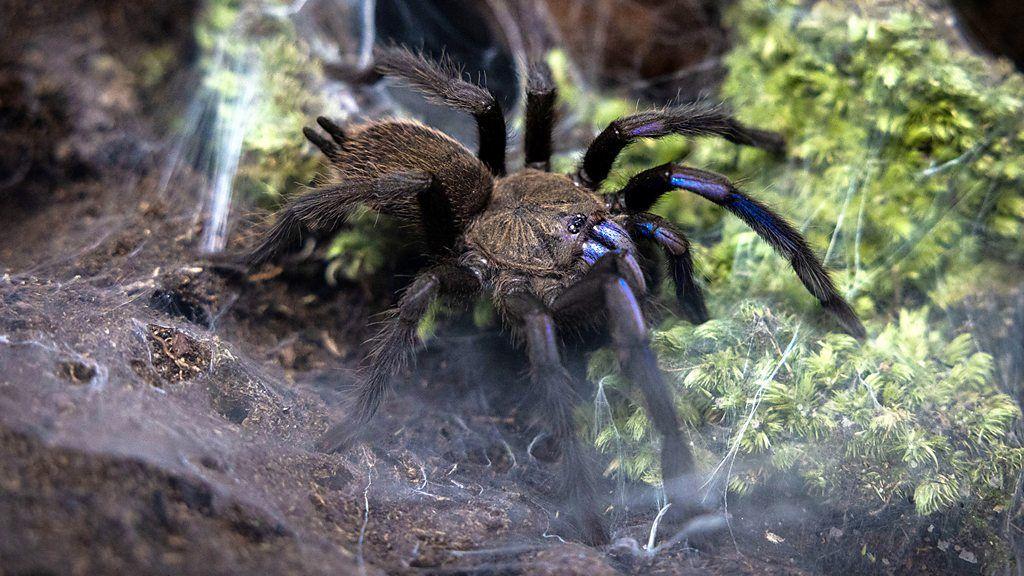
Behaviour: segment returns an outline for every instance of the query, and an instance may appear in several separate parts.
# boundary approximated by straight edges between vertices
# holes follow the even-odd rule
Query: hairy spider
[[[506,128],[502,110],[489,90],[465,81],[450,62],[433,63],[405,49],[393,48],[378,52],[378,71],[408,83],[434,101],[470,113],[476,120],[480,144],[476,155],[448,136],[412,120],[386,120],[342,128],[322,116],[316,120],[330,139],[307,127],[305,134],[331,161],[323,184],[291,200],[250,256],[250,265],[258,265],[299,240],[303,231],[326,235],[340,225],[357,205],[366,205],[412,226],[425,242],[433,263],[417,274],[379,334],[364,364],[364,377],[354,391],[354,414],[325,434],[320,446],[333,451],[354,441],[380,407],[391,379],[413,355],[416,327],[434,298],[449,297],[464,301],[475,294],[487,294],[518,342],[524,342],[531,367],[530,376],[545,410],[545,420],[561,455],[562,495],[572,504],[582,539],[596,544],[608,538],[594,503],[595,482],[574,429],[573,412],[577,399],[569,372],[562,366],[560,333],[604,317],[623,373],[641,392],[651,419],[662,439],[662,473],[666,482],[693,470],[693,459],[650,346],[642,305],[649,297],[646,278],[654,277],[638,260],[641,248],[662,249],[669,262],[680,312],[692,322],[704,322],[708,316],[686,237],[673,225],[648,211],[663,194],[677,189],[692,192],[721,206],[739,217],[789,262],[804,285],[852,336],[863,337],[865,329],[803,237],[782,217],[738,189],[723,176],[672,162],[638,173],[619,191],[601,196],[597,191],[619,153],[634,140],[678,134],[690,136],[710,135],[782,154],[785,144],[778,134],[744,126],[718,107],[691,105],[637,113],[614,121],[592,141],[574,174],[550,173],[556,93],[546,66],[533,64],[528,78],[525,115],[525,168],[506,175]]]

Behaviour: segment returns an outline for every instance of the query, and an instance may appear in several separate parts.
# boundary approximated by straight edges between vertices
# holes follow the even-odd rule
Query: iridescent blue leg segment
[[[602,257],[609,252],[609,248],[596,241],[587,239],[583,245],[583,260],[589,265],[593,265]]]
[[[590,232],[591,236],[605,245],[612,248],[619,248],[626,249],[632,246],[632,240],[626,230],[613,221],[609,220],[604,220],[595,225]]]
[[[634,289],[642,294],[646,294],[647,290],[646,283],[642,269],[634,254],[635,246],[627,231],[612,220],[604,220],[594,225],[588,232],[583,245],[583,259],[589,265],[593,266],[600,260],[611,254],[615,256],[615,260],[621,263],[622,273]]]
[[[654,354],[650,349],[646,323],[635,291],[623,274],[622,254],[609,254],[600,260],[580,282],[568,288],[554,303],[552,309],[556,312],[593,312],[596,306],[602,305],[607,312],[613,345],[624,375],[641,391],[651,420],[662,437],[662,474],[666,483],[693,470],[694,463],[692,454],[682,434],[673,399],[665,383]]]
[[[817,298],[824,308],[834,315],[848,333],[862,340],[867,334],[853,309],[838,292],[829,275],[804,238],[792,225],[765,205],[741,192],[724,176],[710,172],[670,163],[640,173],[633,177],[619,193],[628,212],[635,214],[649,210],[664,193],[678,189],[690,191],[724,207],[742,220],[779,253],[788,259],[804,286]]]
[[[735,119],[721,107],[704,104],[692,104],[658,111],[647,111],[623,117],[611,123],[589,146],[576,175],[578,181],[592,189],[597,189],[606,178],[618,154],[628,145],[640,138],[657,138],[675,134],[687,136],[718,136],[738,144],[763,148],[774,154],[784,154],[785,142],[779,134],[746,126]]]
[[[635,236],[653,241],[662,247],[669,260],[675,287],[676,300],[680,311],[685,318],[694,323],[702,323],[708,320],[709,316],[702,291],[695,279],[694,264],[688,241],[683,233],[671,225],[668,221],[652,214],[645,213],[633,218],[632,225]]]

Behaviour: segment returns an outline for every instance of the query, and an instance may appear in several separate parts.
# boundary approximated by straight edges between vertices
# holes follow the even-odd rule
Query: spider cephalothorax
[[[516,284],[549,305],[572,283],[586,273],[599,257],[610,250],[619,249],[632,264],[636,273],[634,279],[642,283],[642,276],[634,256],[635,248],[629,235],[612,218],[603,202],[594,194],[566,176],[528,168],[498,180],[487,210],[472,222],[465,233],[465,241],[470,250],[485,260],[493,283],[506,293]]]
[[[476,156],[452,138],[412,120],[387,120],[342,128],[324,117],[317,120],[330,139],[309,128],[304,133],[330,159],[330,171],[320,179],[323,184],[292,200],[251,255],[251,264],[257,265],[298,241],[303,231],[329,235],[357,205],[365,205],[410,225],[423,240],[434,263],[416,276],[377,338],[364,364],[364,377],[354,394],[354,413],[324,436],[321,447],[332,450],[350,444],[368,424],[386,395],[390,378],[407,362],[414,349],[416,328],[434,298],[447,297],[464,302],[477,293],[489,296],[513,334],[525,344],[531,367],[531,377],[545,410],[545,421],[561,452],[563,495],[572,502],[584,540],[601,543],[607,536],[594,502],[594,484],[573,426],[574,386],[562,363],[559,331],[604,318],[624,375],[640,390],[652,421],[662,437],[662,472],[666,482],[691,471],[694,463],[649,343],[642,305],[649,297],[645,279],[656,273],[642,268],[638,256],[642,247],[661,249],[669,262],[680,312],[694,323],[708,319],[703,297],[695,278],[688,240],[670,223],[648,212],[662,194],[678,189],[692,192],[720,205],[743,220],[789,262],[804,285],[849,333],[862,338],[864,329],[801,234],[762,203],[741,192],[723,176],[672,163],[638,173],[620,191],[604,196],[596,193],[620,151],[636,139],[671,135],[711,135],[781,153],[785,147],[779,135],[742,125],[717,107],[691,105],[629,115],[612,122],[589,146],[576,172],[567,176],[549,172],[555,95],[547,69],[534,65],[528,81],[524,142],[526,167],[506,176],[506,126],[501,108],[489,91],[463,80],[449,63],[434,64],[406,50],[392,49],[378,53],[379,71],[404,80],[437,102],[471,113],[477,121],[480,148]]]

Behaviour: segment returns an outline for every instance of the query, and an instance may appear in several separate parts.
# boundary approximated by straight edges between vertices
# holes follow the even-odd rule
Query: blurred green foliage
[[[1024,453],[1010,434],[1020,415],[1016,402],[997,388],[992,357],[980,349],[964,326],[950,326],[946,312],[965,306],[966,296],[1012,289],[1020,260],[1024,225],[1022,112],[1024,80],[1007,66],[968,53],[932,15],[914,8],[866,10],[857,16],[831,3],[741,1],[727,15],[736,33],[723,94],[744,122],[784,132],[789,144],[788,161],[781,163],[762,152],[708,139],[690,146],[680,141],[639,143],[618,164],[610,189],[645,167],[686,156],[686,163],[722,172],[790,217],[820,252],[873,335],[863,344],[843,335],[819,310],[783,260],[738,221],[704,200],[680,193],[666,198],[656,209],[694,234],[714,320],[697,327],[673,319],[655,330],[653,339],[704,471],[725,477],[732,492],[741,494],[782,474],[799,473],[809,489],[843,508],[875,509],[900,497],[912,499],[918,513],[929,514],[959,502],[1006,503],[1024,464]],[[659,480],[656,440],[644,412],[629,390],[621,381],[613,356],[604,350],[591,359],[589,374],[612,403],[599,405],[596,445],[614,454],[611,471],[657,484]],[[590,101],[566,86],[598,127],[634,106],[620,100]],[[556,78],[568,81],[555,55]]]
[[[274,17],[234,0],[218,0],[208,3],[196,31],[197,40],[203,52],[201,66],[205,74],[202,88],[216,107],[218,121],[227,125],[242,124],[246,128],[234,191],[245,199],[267,207],[277,206],[282,199],[310,182],[314,176],[319,162],[301,133],[309,118],[323,112],[324,104],[318,89],[323,79],[319,62],[310,55],[308,46],[299,38],[291,21],[283,17]],[[244,97],[248,90],[254,93],[250,99]]]

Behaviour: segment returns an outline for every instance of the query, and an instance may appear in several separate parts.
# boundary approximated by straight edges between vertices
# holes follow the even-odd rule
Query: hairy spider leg
[[[479,291],[480,285],[476,275],[468,269],[456,264],[446,262],[435,266],[418,274],[399,300],[397,307],[389,312],[382,328],[372,341],[371,351],[364,359],[360,369],[360,376],[350,398],[353,405],[347,419],[329,429],[318,442],[318,447],[325,451],[337,451],[347,448],[360,438],[387,396],[393,377],[406,366],[415,353],[417,327],[434,299],[443,296],[459,296],[463,298]]]
[[[386,204],[392,199],[411,195],[415,197],[430,193],[436,181],[430,174],[422,172],[399,172],[369,181],[354,181],[321,188],[314,188],[292,200],[277,216],[274,224],[261,241],[250,253],[248,260],[249,266],[256,266],[277,256],[281,251],[298,244],[304,231],[326,236],[336,230],[359,204],[375,205]]]
[[[541,404],[547,417],[545,424],[554,438],[561,455],[560,486],[559,491],[567,500],[579,524],[578,528],[584,540],[593,545],[605,544],[610,540],[596,503],[596,481],[578,436],[573,415],[579,400],[573,386],[572,378],[561,362],[554,320],[542,303],[530,294],[517,293],[507,298],[507,309],[519,324],[519,330],[525,338],[530,367],[531,381],[542,396]]]
[[[652,240],[662,247],[669,260],[674,285],[677,304],[682,315],[691,322],[698,324],[708,321],[709,317],[703,293],[695,278],[694,262],[690,249],[690,243],[683,233],[663,218],[649,213],[642,213],[630,218],[631,228],[637,237]]]
[[[320,115],[316,120],[317,124],[326,132],[330,135],[332,139],[339,147],[343,147],[347,137],[342,127],[329,118]]]
[[[681,432],[672,397],[665,384],[655,356],[650,348],[645,319],[633,288],[626,279],[629,268],[621,251],[614,251],[601,258],[579,283],[569,287],[555,301],[552,308],[556,313],[592,310],[595,302],[602,303],[607,312],[613,346],[623,372],[631,383],[640,389],[649,415],[656,429],[662,437],[662,475],[666,483],[692,471],[694,467],[693,456]]]
[[[627,223],[634,241],[636,254],[645,278],[649,293],[658,295],[665,276],[661,260],[667,254],[664,248],[653,241],[643,236]],[[678,309],[676,314],[683,314]]]
[[[762,148],[778,155],[785,154],[785,142],[780,134],[746,126],[724,111],[721,106],[713,106],[703,103],[673,107],[658,111],[647,111],[619,118],[608,125],[594,140],[588,148],[576,175],[577,180],[591,189],[597,189],[607,177],[619,153],[628,145],[640,138],[658,138],[670,135],[697,136],[718,136],[734,143]]]
[[[542,60],[531,63],[527,80],[524,145],[525,167],[546,171],[551,170],[552,141],[555,119],[555,109],[557,93],[549,68]]]
[[[436,178],[432,178],[432,185],[417,191],[417,203],[421,216],[420,221],[423,235],[431,254],[453,254],[458,237],[461,232],[456,223],[457,219],[450,199],[438,183]]]
[[[304,136],[326,156],[333,161],[340,156],[341,150],[336,141],[329,140],[321,135],[312,128],[308,127],[303,127],[302,131]]]
[[[640,173],[633,177],[619,193],[625,204],[626,212],[635,213],[647,211],[666,192],[677,189],[690,191],[725,208],[742,220],[789,262],[806,289],[817,298],[823,307],[834,316],[849,334],[859,339],[866,338],[866,331],[851,306],[839,293],[824,266],[814,253],[803,236],[788,222],[759,201],[741,192],[725,177],[718,174],[673,163],[669,163]]]
[[[506,174],[506,126],[502,108],[489,90],[462,79],[460,72],[450,60],[445,58],[435,63],[405,48],[387,48],[376,51],[377,68],[381,73],[404,81],[436,103],[454,108],[471,114],[477,122],[479,144],[478,157],[494,175]]]

